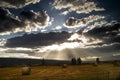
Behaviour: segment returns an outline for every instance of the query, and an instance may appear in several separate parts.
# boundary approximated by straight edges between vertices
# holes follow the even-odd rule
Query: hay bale
[[[22,75],[30,75],[31,72],[31,68],[29,67],[23,67],[22,70]]]
[[[96,62],[92,64],[94,65],[93,66],[97,67],[98,65],[98,63]]]
[[[63,68],[67,68],[67,64],[63,64],[62,67]]]

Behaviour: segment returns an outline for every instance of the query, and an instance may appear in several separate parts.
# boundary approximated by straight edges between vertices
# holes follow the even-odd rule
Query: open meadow
[[[120,66],[114,65],[111,63],[103,63],[99,64],[90,64],[74,65],[67,65],[51,66],[30,66],[31,70],[30,74],[26,75],[23,75],[22,72],[22,68],[24,67],[12,67],[0,68],[0,80],[120,80]]]

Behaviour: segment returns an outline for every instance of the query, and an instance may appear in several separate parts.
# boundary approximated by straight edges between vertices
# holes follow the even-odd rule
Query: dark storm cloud
[[[81,30],[78,31],[79,36],[75,36],[73,37],[79,38],[76,41],[76,42],[84,44],[83,48],[87,48],[92,47],[90,48],[101,47],[110,46],[117,43],[119,44],[120,42],[120,23],[111,23],[108,25],[109,24],[103,25],[100,27],[96,27],[87,31],[88,32],[85,32]],[[68,42],[68,39],[72,36],[73,36],[73,33],[63,32],[51,32],[49,33],[30,34],[26,34],[21,37],[17,37],[13,38],[7,40],[6,46],[11,47],[31,47],[42,46],[46,46],[54,44],[60,44],[66,42]],[[71,42],[75,42],[73,41],[75,40],[71,41]]]
[[[12,30],[19,27],[22,27],[24,24],[16,18],[14,18],[10,12],[6,9],[0,7],[0,32],[10,31],[14,31]]]
[[[7,10],[8,9],[0,8],[0,33],[6,34],[4,33],[9,32],[13,32],[26,31],[24,32],[34,31],[38,28],[44,27],[50,24],[49,18],[48,14],[44,11],[37,12],[31,11],[25,11],[21,12],[20,18],[21,16],[20,20],[18,17],[14,18],[16,17]]]
[[[71,28],[77,27],[86,26],[91,23],[98,20],[106,18],[104,16],[98,15],[91,15],[89,16],[84,18],[78,19],[73,17],[69,17],[69,18],[64,24],[64,26]]]
[[[107,25],[103,25],[100,27],[96,27],[84,33],[83,34],[88,37],[92,37],[93,38],[102,40],[103,42],[107,44],[114,43],[120,43],[120,23],[116,22],[118,23],[111,22],[113,23],[105,24]]]
[[[68,39],[71,35],[70,33],[66,32],[55,32],[57,33],[53,32],[49,32],[51,33],[46,33],[32,34],[26,34],[21,37],[17,37],[13,38],[7,40],[7,42],[5,46],[12,47],[32,47],[41,46],[45,46],[57,43],[62,43]]]
[[[0,0],[0,6],[3,7],[15,8],[19,8],[23,7],[32,3],[34,4],[38,2],[40,2],[40,0]]]
[[[31,10],[32,11],[24,11],[20,13],[21,17],[22,17],[22,21],[26,23],[27,24],[28,23],[29,24],[33,24],[34,23],[39,25],[40,26],[46,26],[44,25],[48,24],[49,20],[49,17],[47,13],[46,12],[46,11],[35,12]]]
[[[75,17],[71,17],[65,22],[65,26],[80,26],[78,25],[80,21],[74,18]]]

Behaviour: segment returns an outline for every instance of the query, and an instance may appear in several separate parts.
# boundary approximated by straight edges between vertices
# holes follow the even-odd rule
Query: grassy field
[[[117,80],[116,78],[120,77],[120,66],[115,66],[111,63],[103,63],[105,64],[100,64],[96,66],[92,64],[80,65],[67,65],[67,67],[63,68],[63,66],[35,66],[31,67],[31,74],[29,75],[22,75],[22,67],[12,67],[4,68],[0,68],[0,80]],[[120,80],[119,78],[118,80]]]

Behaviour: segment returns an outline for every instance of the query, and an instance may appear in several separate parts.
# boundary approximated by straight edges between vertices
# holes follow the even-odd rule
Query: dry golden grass
[[[87,65],[79,65],[73,66],[69,65],[65,68],[64,68],[61,66],[37,66],[31,67],[31,74],[29,75],[22,75],[21,70],[22,72],[22,67],[16,67],[4,68],[0,68],[0,80],[84,80],[82,79],[87,80],[92,80],[94,79],[89,79],[89,77],[102,77],[106,78],[103,80],[107,80],[109,76],[109,78],[115,78],[118,74],[119,72],[120,74],[120,67],[118,66],[113,66],[113,64],[101,64],[97,66],[94,66],[89,64]],[[98,80],[102,80],[104,79],[100,79]],[[95,78],[94,80],[96,80]]]

